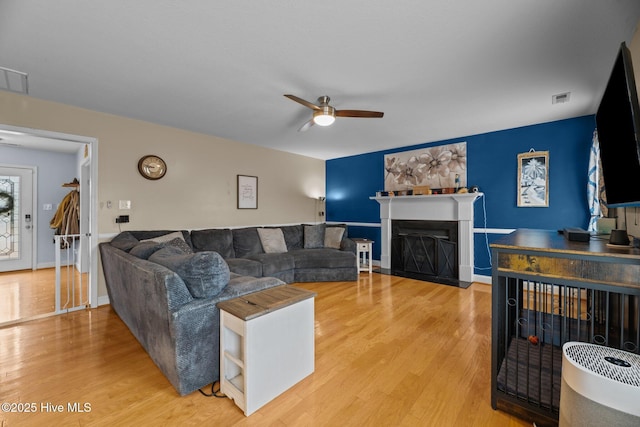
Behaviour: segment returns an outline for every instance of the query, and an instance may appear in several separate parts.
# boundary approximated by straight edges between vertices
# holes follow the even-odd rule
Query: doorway
[[[59,147],[66,147],[73,152],[74,171],[68,171],[70,176],[79,176],[83,189],[80,202],[82,211],[80,217],[81,247],[77,248],[79,254],[76,267],[79,273],[87,275],[88,289],[87,304],[91,307],[98,307],[97,254],[97,174],[98,154],[97,145],[98,141],[94,138],[27,128],[22,128],[0,124],[0,138],[4,144],[38,150],[33,153],[65,151]],[[37,226],[33,231],[31,264],[27,266],[11,267],[11,273],[23,272],[34,277],[42,277],[46,270],[53,270],[54,262],[43,262],[42,252],[38,253],[43,239],[47,242],[43,245],[50,245],[49,233],[43,234],[40,241],[36,238]],[[32,209],[31,218],[35,227],[38,210],[51,210],[51,201],[46,201],[46,193],[38,200],[38,185],[37,174],[39,170],[36,166],[32,186],[34,194],[30,205]],[[43,212],[39,228],[48,227],[48,221],[45,217],[53,212]],[[21,225],[26,223],[25,212],[20,212]],[[46,176],[42,175],[40,180],[47,180]],[[59,201],[55,200],[53,207]],[[2,165],[10,167],[15,165]],[[44,227],[42,221],[46,221]],[[46,252],[50,249],[45,247]],[[55,313],[42,314],[51,315]]]

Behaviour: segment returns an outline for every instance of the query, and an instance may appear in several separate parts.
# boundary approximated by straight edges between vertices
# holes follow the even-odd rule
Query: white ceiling
[[[278,1],[220,0],[121,0],[99,1],[73,0],[0,0],[0,66],[28,73],[30,96],[181,128],[322,159],[334,158],[580,116],[595,112],[621,41],[631,41],[640,17],[640,0],[457,0],[349,0],[282,0]],[[289,93],[314,102],[320,95],[329,95],[335,108],[385,111],[383,119],[339,118],[332,127],[296,131],[312,115],[310,110],[282,96]],[[552,95],[571,91],[569,103],[552,104]]]

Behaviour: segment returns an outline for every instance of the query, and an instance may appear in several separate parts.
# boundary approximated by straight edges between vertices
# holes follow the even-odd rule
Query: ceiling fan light
[[[323,126],[330,126],[335,120],[335,111],[332,107],[328,106],[324,106],[321,110],[314,111],[313,116],[313,120],[316,125]]]

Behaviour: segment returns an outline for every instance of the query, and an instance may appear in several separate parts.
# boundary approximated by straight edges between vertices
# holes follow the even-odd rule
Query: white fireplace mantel
[[[392,220],[421,220],[458,221],[458,240],[459,281],[472,282],[474,273],[474,243],[473,234],[474,202],[483,193],[464,193],[462,194],[421,195],[386,197],[370,197],[371,200],[376,200],[380,205],[381,233],[381,268],[386,269],[391,269],[391,245],[392,229],[391,224]]]

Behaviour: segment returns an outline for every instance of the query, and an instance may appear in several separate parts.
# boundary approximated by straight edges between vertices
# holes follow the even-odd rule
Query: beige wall
[[[6,92],[0,94],[0,124],[46,130],[97,138],[98,142],[98,229],[100,235],[110,235],[119,231],[114,217],[129,213],[131,222],[122,226],[122,230],[165,229],[188,229],[214,227],[279,224],[319,221],[316,198],[325,193],[325,161],[150,123],[73,107]],[[259,177],[258,210],[238,210],[236,200],[236,174],[250,175]],[[168,163],[168,171],[165,177],[157,182],[143,179],[137,172],[137,159],[146,154],[157,154]],[[129,211],[119,211],[118,200],[130,200],[133,208]],[[100,297],[106,292],[100,276]],[[112,202],[111,210],[107,208],[107,200]]]

